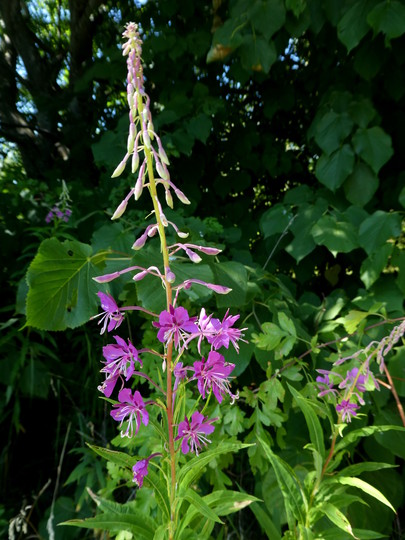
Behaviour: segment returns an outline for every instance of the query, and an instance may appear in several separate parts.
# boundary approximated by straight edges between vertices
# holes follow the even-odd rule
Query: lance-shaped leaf
[[[101,269],[95,266],[104,260],[104,255],[93,255],[91,246],[75,241],[68,240],[61,243],[57,238],[52,238],[43,241],[27,272],[27,281],[29,288],[27,299],[27,319],[26,326],[32,326],[39,329],[54,331],[69,328],[75,328],[87,322],[91,316],[97,312],[99,302],[96,294],[100,287],[91,278],[99,274]]]
[[[180,496],[184,496],[184,494],[191,484],[201,473],[205,466],[209,464],[214,458],[222,454],[226,454],[232,452],[236,452],[242,448],[246,448],[253,445],[234,442],[236,443],[228,443],[224,442],[216,447],[203,452],[202,454],[193,458],[184,465],[180,471],[178,479],[179,491]]]
[[[277,478],[277,482],[284,498],[288,524],[291,530],[293,530],[296,522],[305,522],[305,509],[308,505],[308,502],[300,484],[299,479],[292,468],[271,450],[270,446],[262,439],[258,438],[259,442],[263,449],[267,458],[268,458]]]
[[[153,540],[154,536],[155,530],[150,527],[146,520],[146,516],[143,513],[132,510],[130,514],[126,513],[118,513],[112,512],[104,513],[92,518],[84,519],[76,519],[61,523],[59,525],[69,525],[83,528],[107,530],[117,532],[122,530],[126,530],[132,533],[135,538],[142,540]]]

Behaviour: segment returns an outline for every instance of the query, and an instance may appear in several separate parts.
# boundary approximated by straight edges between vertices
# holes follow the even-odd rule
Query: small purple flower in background
[[[148,473],[149,457],[148,459],[144,459],[139,461],[132,467],[133,473],[133,482],[137,483],[140,489],[143,485],[143,481],[145,477]]]
[[[116,421],[120,421],[119,428],[127,418],[128,424],[126,431],[121,431],[121,437],[126,436],[130,438],[134,436],[134,422],[135,424],[135,435],[138,433],[141,422],[147,427],[149,420],[149,416],[146,410],[144,402],[139,391],[135,391],[133,396],[130,389],[124,388],[119,392],[118,399],[120,403],[112,405],[114,409],[109,413]]]
[[[108,333],[109,332],[119,327],[122,322],[124,318],[117,305],[114,299],[111,295],[101,292],[96,293],[99,297],[101,302],[101,306],[104,311],[100,314],[91,317],[92,320],[101,316],[101,320],[97,323],[100,324],[104,321],[100,334],[104,333],[107,328]]]
[[[316,371],[322,375],[316,378],[320,392],[319,391],[318,397],[322,397],[327,394],[332,393],[338,394],[337,390],[333,388],[334,382],[330,378],[331,375],[339,375],[333,372],[326,370],[319,369]]]
[[[358,375],[359,369],[355,367],[351,370],[347,372],[346,378],[339,384],[339,388],[341,389],[345,388],[349,388],[353,385],[355,380],[356,380],[355,388],[360,392],[366,392],[365,382],[366,384],[366,376],[362,375],[363,374]]]
[[[183,454],[187,454],[190,451],[195,452],[198,457],[198,451],[201,447],[201,445],[206,445],[211,442],[206,436],[214,432],[215,427],[211,425],[218,418],[209,419],[200,412],[196,411],[192,414],[190,422],[185,416],[185,420],[178,425],[178,435],[175,439],[176,441],[182,439],[181,450]]]
[[[107,374],[106,379],[99,389],[109,398],[120,375],[122,375],[128,382],[134,371],[134,361],[139,362],[142,366],[142,362],[139,356],[137,350],[128,339],[128,345],[123,339],[118,336],[113,336],[117,343],[115,344],[109,344],[103,347],[103,353],[105,360],[105,367],[100,371]]]
[[[358,416],[356,410],[360,408],[359,407],[358,405],[347,400],[342,400],[342,402],[336,406],[336,411],[340,414],[341,412],[342,416],[342,420],[345,422],[351,422],[352,417]]]
[[[238,398],[238,395],[233,395],[230,389],[230,385],[228,378],[236,365],[227,363],[222,355],[214,351],[210,351],[206,360],[203,357],[201,361],[194,362],[194,374],[193,379],[198,380],[198,389],[204,400],[206,396],[206,392],[212,390],[219,403],[221,403],[224,394],[229,394],[233,404],[233,401]]]
[[[173,339],[176,350],[179,347],[180,340],[184,340],[187,335],[186,333],[198,333],[198,328],[195,322],[195,318],[190,318],[186,309],[182,307],[175,308],[171,305],[168,311],[162,311],[159,316],[159,322],[153,322],[152,324],[159,329],[157,336],[160,342],[168,344]]]

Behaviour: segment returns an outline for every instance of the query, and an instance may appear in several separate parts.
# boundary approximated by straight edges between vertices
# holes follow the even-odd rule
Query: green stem
[[[167,385],[166,392],[166,407],[168,426],[169,449],[170,459],[171,478],[170,495],[170,515],[169,540],[172,540],[174,535],[175,515],[176,470],[173,424],[173,399],[172,382],[173,360],[173,343],[171,342],[167,345],[166,362],[166,381]],[[158,200],[151,150],[144,145],[144,152],[146,159],[149,184],[149,191],[151,196],[159,234],[164,267],[164,285],[166,293],[166,302],[168,311],[172,303],[172,287],[167,278],[167,274],[169,267],[169,257],[166,237],[165,228],[162,222],[158,202]],[[138,108],[140,117],[142,117],[143,102],[139,98]]]

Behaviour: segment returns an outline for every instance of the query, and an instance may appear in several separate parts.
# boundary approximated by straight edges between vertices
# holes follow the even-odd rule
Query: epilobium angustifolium
[[[381,374],[385,368],[385,356],[390,352],[393,347],[405,333],[405,321],[402,321],[399,325],[394,328],[389,335],[384,337],[381,341],[372,341],[363,349],[358,350],[353,354],[347,357],[341,358],[334,363],[335,369],[330,371],[321,369],[316,370],[320,374],[316,379],[320,391],[318,395],[320,397],[328,395],[333,396],[337,400],[336,409],[339,419],[343,422],[351,422],[352,418],[357,416],[357,412],[360,407],[365,404],[364,393],[375,389],[379,390],[379,384],[371,370],[371,363],[374,358],[377,363]],[[338,372],[339,366],[350,361],[358,363],[344,373]]]
[[[133,467],[133,481],[141,488],[154,459],[169,461],[171,481],[170,505],[175,497],[178,471],[179,451],[183,454],[193,453],[197,455],[211,442],[209,437],[214,431],[216,418],[208,418],[195,407],[187,412],[185,401],[180,408],[177,401],[184,398],[184,392],[179,393],[180,385],[192,384],[200,396],[196,403],[209,399],[211,392],[220,404],[227,395],[232,402],[239,396],[231,390],[230,377],[235,366],[227,361],[221,352],[231,345],[239,352],[238,341],[243,338],[243,331],[234,326],[240,316],[226,313],[222,320],[206,313],[203,307],[197,315],[189,314],[186,308],[180,305],[181,293],[196,284],[202,285],[219,294],[227,294],[230,288],[192,278],[179,282],[171,268],[171,259],[180,250],[195,264],[201,261],[200,255],[217,256],[221,249],[186,242],[187,235],[166,218],[160,196],[164,193],[166,205],[172,208],[174,196],[183,204],[189,204],[188,197],[172,182],[168,168],[169,161],[160,139],[153,126],[149,97],[145,90],[141,58],[142,44],[136,23],[128,23],[124,33],[123,53],[127,58],[127,96],[129,108],[129,131],[126,154],[111,177],[118,177],[129,163],[136,180],[112,216],[114,220],[122,217],[132,197],[137,201],[145,191],[149,193],[153,208],[151,214],[154,220],[133,244],[133,250],[140,250],[150,238],[159,237],[163,266],[133,266],[95,278],[98,283],[107,283],[127,273],[137,282],[151,275],[162,286],[166,307],[159,315],[138,306],[120,306],[110,294],[99,292],[102,313],[92,318],[100,317],[101,334],[114,331],[114,342],[103,347],[104,365],[101,371],[106,378],[98,388],[108,399],[118,388],[118,401],[112,406],[111,417],[119,423],[122,437],[135,437],[142,428],[148,425],[150,410],[157,406],[166,420],[160,424],[167,428],[167,442],[162,441],[162,451],[153,453],[146,459],[139,459]],[[152,326],[156,332],[157,346],[163,348],[163,353],[144,349],[137,349],[131,341],[115,335],[125,317],[125,311],[140,310],[153,317]],[[160,375],[159,381],[155,381],[143,371],[142,355],[146,352],[154,354],[159,365]],[[146,399],[134,386],[139,379],[147,380],[160,395],[158,401]],[[167,230],[172,230],[182,241],[168,245]],[[188,353],[191,342],[196,343],[197,357]],[[202,358],[201,347],[205,340],[209,353]]]

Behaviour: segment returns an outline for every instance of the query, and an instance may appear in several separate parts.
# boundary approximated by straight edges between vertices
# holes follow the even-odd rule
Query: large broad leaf
[[[399,214],[385,212],[381,210],[378,210],[362,222],[359,229],[359,243],[369,255],[376,252],[379,249],[391,238],[397,238],[401,233],[401,218]]]
[[[367,129],[362,128],[358,129],[354,135],[352,140],[355,151],[373,170],[377,175],[381,168],[391,157],[393,153],[391,138],[388,134],[384,132],[382,128],[375,126]]]
[[[332,191],[334,191],[341,186],[348,176],[352,173],[355,161],[354,157],[354,153],[352,149],[348,144],[345,144],[329,156],[325,154],[322,155],[317,162],[315,170],[315,174],[318,180]]]
[[[400,1],[394,0],[388,2],[384,0],[377,5],[368,15],[367,20],[370,25],[376,34],[380,32],[384,33],[388,39],[393,39],[398,37],[405,33],[405,6]]]
[[[348,177],[344,183],[344,189],[346,197],[352,204],[359,206],[363,206],[371,200],[379,185],[379,179],[369,166],[364,163],[360,162],[356,164],[356,165],[352,174]]]
[[[379,248],[377,251],[369,255],[363,262],[361,266],[360,273],[360,277],[368,290],[379,277],[381,273],[387,265],[389,257],[391,256],[393,249],[393,244],[389,244],[387,243]]]
[[[340,252],[345,253],[349,252],[358,247],[358,243],[356,231],[352,223],[348,221],[341,221],[336,216],[326,215],[321,217],[315,225],[311,228],[311,233],[316,244],[326,246],[334,255]]]
[[[55,238],[43,240],[27,272],[27,282],[29,286],[29,291],[27,297],[27,325],[43,330],[64,330],[68,328],[75,328],[87,322],[91,316],[97,313],[97,308],[99,304],[97,293],[101,286],[95,283],[91,278],[100,274],[100,267],[96,267],[105,257],[101,255],[93,255],[91,246],[75,241],[66,240],[62,243]]]
[[[337,27],[339,40],[344,44],[349,52],[360,43],[360,42],[370,29],[366,19],[366,17],[370,9],[373,4],[373,0],[360,0],[359,2],[355,2],[353,6],[345,12]]]
[[[274,33],[282,27],[285,21],[286,14],[283,0],[268,0],[264,1],[256,0],[248,3],[248,14],[251,23],[254,27],[255,31],[259,31],[264,36],[266,40],[270,39]]]
[[[353,125],[353,121],[350,116],[346,113],[339,114],[334,111],[329,111],[316,123],[315,134],[315,139],[320,148],[327,154],[329,155],[333,152],[338,149],[342,142],[351,132]]]

